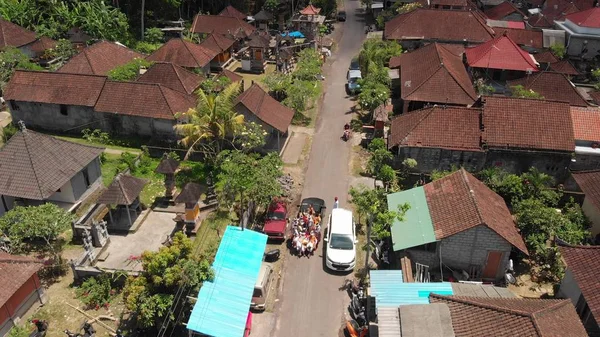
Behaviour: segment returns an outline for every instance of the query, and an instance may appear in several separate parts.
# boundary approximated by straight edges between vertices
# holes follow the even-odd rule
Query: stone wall
[[[526,151],[518,151],[494,149],[490,149],[487,154],[486,167],[499,167],[511,173],[519,174],[527,171],[532,167],[537,168],[540,172],[545,173],[554,177],[557,183],[562,183],[569,175],[568,169],[571,162],[571,153],[567,152],[548,152]]]
[[[453,165],[457,167],[465,167],[465,169],[472,172],[481,170],[486,160],[486,156],[485,152],[464,151],[456,150],[449,150],[436,148],[414,147],[399,147],[398,152],[398,159],[395,166],[398,166],[405,158],[414,158],[417,162],[417,166],[416,170],[422,173],[429,173],[434,170],[449,170]]]

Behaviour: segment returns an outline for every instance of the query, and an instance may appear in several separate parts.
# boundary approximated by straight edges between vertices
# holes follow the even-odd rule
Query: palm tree
[[[175,126],[175,131],[182,136],[180,143],[189,149],[185,158],[186,160],[197,146],[202,146],[206,154],[213,157],[217,155],[221,150],[226,139],[232,136],[237,132],[243,129],[244,123],[244,116],[237,113],[234,109],[234,100],[240,91],[240,83],[236,82],[231,84],[219,93],[207,93],[201,89],[196,92],[198,99],[197,104],[195,108],[191,108],[182,116],[187,119],[186,123]]]

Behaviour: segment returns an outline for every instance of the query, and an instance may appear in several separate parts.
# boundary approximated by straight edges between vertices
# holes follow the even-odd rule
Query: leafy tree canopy
[[[0,54],[0,90],[3,90],[15,71],[20,69],[25,70],[43,70],[43,68],[29,60],[31,59],[17,48],[10,47],[4,49]]]
[[[140,73],[140,69],[150,67],[153,63],[141,58],[135,58],[135,59],[126,64],[117,67],[113,69],[108,72],[108,79],[115,81],[133,81],[138,77]]]
[[[369,68],[371,64],[375,64],[378,67],[383,67],[388,64],[391,57],[400,55],[402,52],[402,47],[397,42],[377,39],[367,39],[364,43],[359,55],[359,63],[364,77],[369,76]]]
[[[391,224],[397,220],[404,221],[404,217],[410,206],[409,204],[403,204],[399,206],[397,211],[392,211],[388,210],[387,199],[387,192],[382,189],[370,189],[363,185],[360,185],[356,188],[352,186],[349,192],[351,198],[350,202],[354,204],[359,217],[359,223],[362,216],[372,215],[372,236],[379,238],[385,238],[391,236]]]
[[[528,90],[523,87],[525,86],[519,85],[515,85],[517,86],[512,86],[511,89],[512,96],[520,98],[521,98],[544,99],[544,97],[540,94],[536,92],[531,89]]]
[[[566,53],[566,49],[564,44],[555,43],[550,46],[550,50],[553,55],[559,59],[563,59],[564,58]]]

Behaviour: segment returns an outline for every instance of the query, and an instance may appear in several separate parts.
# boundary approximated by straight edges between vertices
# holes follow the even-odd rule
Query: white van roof
[[[349,70],[348,75],[348,79],[355,78],[362,78],[362,75],[360,70]]]
[[[353,218],[352,211],[340,208],[336,208],[331,210],[331,220],[330,229],[332,233],[352,235]]]
[[[255,283],[255,287],[261,287],[262,285],[262,283],[266,275],[268,275],[271,271],[272,267],[268,264],[263,262],[259,271],[259,274]]]

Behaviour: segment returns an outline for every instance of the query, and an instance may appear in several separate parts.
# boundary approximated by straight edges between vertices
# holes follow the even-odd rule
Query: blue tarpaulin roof
[[[280,35],[284,36],[288,35],[293,38],[305,38],[305,37],[301,32],[297,31],[293,31],[286,34],[287,33],[283,33]]]
[[[187,325],[188,329],[210,336],[219,337],[242,337],[243,335],[254,288],[260,269],[267,240],[266,235],[250,230],[242,230],[238,227],[228,226],[223,236],[212,267],[215,273],[214,281],[203,284]]]
[[[403,283],[402,270],[372,270],[370,273],[370,296],[375,297],[377,308],[388,307],[397,307],[402,305],[417,304],[429,304],[429,294],[433,293],[441,295],[453,295],[453,290],[450,282],[425,283]]]

